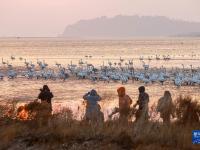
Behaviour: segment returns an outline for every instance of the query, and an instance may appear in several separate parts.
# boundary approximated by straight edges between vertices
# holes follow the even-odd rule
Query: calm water
[[[71,62],[76,63],[82,58],[86,62],[99,66],[104,62],[105,64],[109,60],[113,62],[118,62],[120,57],[120,56],[125,59],[134,59],[134,67],[142,67],[142,63],[137,59],[142,56],[146,58],[157,55],[170,55],[171,58],[176,60],[164,61],[157,61],[155,60],[151,61],[145,60],[146,63],[149,63],[150,67],[161,67],[162,65],[166,67],[182,67],[182,64],[189,68],[191,64],[195,67],[200,67],[200,39],[195,38],[189,39],[176,39],[178,38],[166,39],[162,38],[158,39],[137,39],[121,41],[73,41],[57,38],[20,38],[16,39],[12,38],[4,38],[0,40],[0,57],[4,57],[4,61],[8,61],[14,66],[24,66],[24,61],[20,61],[19,57],[25,58],[28,61],[36,63],[37,59],[43,60],[51,66],[55,66],[55,62],[61,63],[64,66]],[[54,110],[60,108],[56,106],[67,106],[76,110],[78,105],[82,107],[82,97],[84,93],[93,88],[97,89],[100,94],[104,97],[104,101],[101,104],[105,113],[112,107],[117,106],[117,99],[116,88],[122,85],[119,83],[109,83],[109,84],[101,82],[97,83],[92,83],[89,81],[76,80],[70,79],[65,82],[61,81],[29,80],[20,78],[22,79],[8,80],[0,81],[1,88],[0,91],[0,101],[3,102],[14,100],[18,100],[24,103],[34,100],[39,92],[39,88],[41,88],[43,84],[48,84],[53,92],[55,96],[53,100]],[[195,97],[199,97],[200,88],[196,86],[192,87],[182,87],[178,89],[174,86],[166,83],[163,87],[159,84],[148,85],[146,90],[150,93],[151,103],[155,102],[163,93],[165,89],[172,91],[172,96],[174,98],[181,94],[189,94]],[[127,88],[127,92],[133,99],[135,102],[137,99],[137,87],[143,84],[139,82],[134,83],[130,82],[124,86]],[[12,61],[10,58],[11,54],[15,56],[16,60]],[[0,65],[0,69],[2,69],[6,66]],[[93,56],[90,58],[85,58],[89,55]]]
[[[88,40],[80,41],[72,41],[64,39],[48,38],[21,38],[15,39],[9,38],[5,39],[0,39],[0,56],[7,60],[11,63],[17,65],[24,65],[22,61],[16,60],[12,63],[9,58],[12,55],[25,58],[29,61],[36,62],[37,58],[43,60],[43,59],[49,64],[53,65],[58,62],[64,65],[68,64],[71,60],[75,63],[77,63],[79,59],[83,58],[84,61],[90,63],[100,65],[104,62],[106,63],[109,60],[114,62],[118,61],[120,56],[125,59],[134,59],[135,67],[141,67],[141,62],[137,60],[141,56],[147,58],[153,56],[155,57],[156,54],[161,55],[170,55],[171,58],[178,59],[200,59],[200,38],[193,38],[189,39],[179,38],[165,39],[167,38],[153,39],[138,39],[119,41],[86,41]],[[159,61],[159,65],[157,61],[145,62],[150,64],[151,67],[157,66],[161,66],[163,65],[167,67],[175,66],[180,67],[182,63],[188,65],[192,64],[197,67],[199,65],[198,61],[194,61],[188,60],[187,62],[180,60],[172,61],[167,63],[163,61]],[[88,60],[85,56],[89,55],[93,57]]]

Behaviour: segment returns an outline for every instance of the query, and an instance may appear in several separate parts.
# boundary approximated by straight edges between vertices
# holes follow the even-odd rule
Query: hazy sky
[[[0,0],[0,36],[56,36],[64,31],[64,29],[68,24],[72,24],[81,19],[89,19],[98,17],[102,16],[106,16],[110,17],[121,14],[124,15],[154,15],[167,16],[171,18],[188,20],[191,21],[196,21],[200,22],[200,0]]]

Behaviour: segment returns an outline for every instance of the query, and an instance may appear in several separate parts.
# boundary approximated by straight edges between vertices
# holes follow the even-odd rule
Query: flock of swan
[[[178,87],[185,85],[200,85],[200,69],[195,67],[195,70],[191,64],[190,69],[185,69],[184,64],[182,68],[175,68],[167,69],[163,66],[159,68],[151,68],[149,64],[150,63],[146,64],[144,59],[141,56],[138,61],[140,61],[142,68],[140,69],[135,69],[134,66],[133,60],[126,60],[121,58],[116,62],[114,63],[110,61],[106,62],[108,63],[103,63],[100,67],[96,68],[93,64],[89,64],[81,59],[79,60],[78,64],[73,64],[72,62],[65,67],[60,63],[56,62],[54,68],[50,68],[48,64],[43,59],[41,62],[38,58],[36,64],[21,57],[17,58],[25,64],[24,65],[23,70],[15,69],[12,64],[2,58],[2,66],[0,72],[0,80],[4,80],[4,78],[12,79],[19,78],[35,79],[54,80],[62,80],[64,81],[69,78],[82,79],[87,79],[96,82],[100,81],[107,82],[120,82],[125,85],[129,81],[137,81],[146,84],[160,83],[162,85],[166,83],[172,83]],[[167,56],[162,59],[169,62],[171,57]],[[12,62],[18,59],[14,56],[11,56],[10,59]],[[156,60],[160,60],[156,54]],[[149,62],[151,61],[149,57]]]

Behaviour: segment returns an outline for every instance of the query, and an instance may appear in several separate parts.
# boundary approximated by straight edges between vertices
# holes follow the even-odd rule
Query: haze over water
[[[164,67],[181,67],[181,64],[190,65],[192,64],[194,67],[198,67],[198,61],[189,60],[185,61],[181,59],[200,59],[200,38],[153,38],[149,39],[137,38],[130,40],[69,40],[62,38],[0,38],[0,56],[7,60],[14,65],[20,66],[24,66],[24,61],[20,61],[19,58],[12,62],[10,59],[10,55],[23,58],[34,63],[39,59],[42,61],[43,59],[47,63],[52,66],[57,62],[65,66],[71,62],[77,63],[79,59],[83,59],[85,62],[94,64],[98,66],[108,62],[108,60],[114,62],[118,62],[120,57],[127,60],[134,59],[134,67],[142,67],[142,63],[138,60],[141,56],[147,59],[152,56],[154,59],[157,54],[161,58],[168,55],[173,59],[177,59],[179,60],[166,62],[164,61],[159,61],[159,63],[153,60],[150,62],[146,61],[146,63],[149,63],[150,67],[160,67],[164,64]],[[91,58],[87,58],[86,56],[92,56]]]

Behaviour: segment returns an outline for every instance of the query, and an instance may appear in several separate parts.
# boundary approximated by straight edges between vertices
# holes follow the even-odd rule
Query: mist
[[[149,1],[145,0],[83,0],[0,0],[0,37],[14,36],[37,37],[52,37],[60,35],[63,32],[67,25],[73,24],[78,21],[84,19],[90,19],[102,16],[112,17],[118,15],[130,15],[161,16],[165,16],[174,19],[179,19],[189,21],[193,21],[200,22],[200,10],[199,8],[200,4],[199,0],[158,0],[153,0]]]

